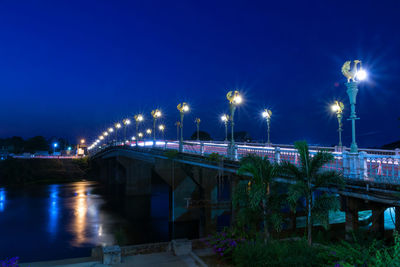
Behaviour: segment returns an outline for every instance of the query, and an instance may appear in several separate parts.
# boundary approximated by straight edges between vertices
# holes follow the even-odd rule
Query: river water
[[[73,257],[82,257],[90,255],[91,248],[100,245],[111,245],[115,243],[116,231],[120,231],[130,244],[134,243],[163,241],[168,240],[168,191],[157,187],[151,198],[150,208],[152,208],[149,219],[132,222],[127,220],[123,214],[115,210],[110,206],[101,192],[102,187],[94,182],[77,182],[66,184],[44,185],[19,188],[0,188],[0,260],[16,256],[20,257],[20,262],[51,260]]]

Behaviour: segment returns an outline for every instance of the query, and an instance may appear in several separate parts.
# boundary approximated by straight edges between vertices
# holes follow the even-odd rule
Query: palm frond
[[[308,177],[309,173],[310,163],[310,158],[308,145],[306,141],[298,141],[294,143],[294,147],[296,148],[298,152],[300,157],[301,167],[307,175]]]
[[[320,172],[315,174],[315,178],[313,180],[313,188],[315,189],[323,187],[334,186],[340,188],[342,188],[345,184],[343,176],[341,173],[333,170],[328,170],[326,171]]]
[[[281,168],[280,171],[283,176],[294,179],[295,180],[304,180],[305,174],[295,165],[289,162],[285,161],[284,160],[281,164]]]
[[[319,151],[310,161],[310,176],[312,176],[316,174],[324,165],[332,161],[334,158],[332,154],[328,152],[324,151]]]

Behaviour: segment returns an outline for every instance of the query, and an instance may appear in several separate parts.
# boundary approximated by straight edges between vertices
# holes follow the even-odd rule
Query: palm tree
[[[304,141],[299,141],[294,144],[300,156],[300,167],[288,162],[283,162],[282,165],[283,174],[295,180],[289,187],[288,192],[288,201],[291,206],[292,210],[296,211],[296,207],[302,198],[306,200],[301,202],[305,205],[306,215],[306,226],[308,243],[312,245],[312,227],[314,219],[317,219],[326,229],[329,224],[329,210],[338,210],[339,206],[339,202],[336,196],[326,191],[321,191],[322,188],[328,188],[333,186],[340,187],[344,185],[344,181],[341,173],[331,170],[322,170],[323,166],[334,159],[333,155],[326,151],[320,151],[311,158],[307,143]],[[315,196],[316,192],[320,193],[318,197]]]
[[[260,157],[256,155],[248,155],[241,159],[238,175],[250,175],[252,179],[247,183],[239,183],[234,198],[234,206],[240,206],[238,217],[248,222],[253,220],[253,225],[257,225],[257,221],[262,222],[264,231],[264,240],[268,241],[270,237],[269,229],[273,228],[276,230],[280,230],[283,219],[280,212],[282,196],[278,191],[276,182],[273,181],[278,175],[280,170],[279,165],[272,163],[265,157]]]

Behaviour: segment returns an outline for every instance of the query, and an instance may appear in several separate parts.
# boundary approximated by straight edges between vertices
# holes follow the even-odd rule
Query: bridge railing
[[[335,170],[343,172],[345,177],[354,181],[362,181],[383,184],[400,185],[400,150],[360,149],[360,153],[349,153],[346,148],[340,151],[336,148],[319,147],[311,146],[309,151],[312,158],[319,150],[326,150],[331,152],[335,159],[322,168]],[[183,145],[183,152],[193,154],[204,155],[208,155],[212,153],[217,153],[235,160],[239,160],[243,157],[249,154],[254,154],[268,158],[272,162],[278,162],[287,161],[299,166],[300,160],[297,150],[292,146],[279,147],[275,145],[267,146],[264,144],[257,146],[247,143],[236,143],[232,151],[228,142],[211,142],[185,141]],[[175,150],[179,150],[179,141],[140,141],[137,145],[143,147],[155,147],[163,149]],[[124,145],[136,146],[136,142],[132,142]]]

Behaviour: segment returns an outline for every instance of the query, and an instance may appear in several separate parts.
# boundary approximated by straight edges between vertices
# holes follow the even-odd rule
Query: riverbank
[[[76,159],[17,159],[11,158],[0,162],[0,186],[22,186],[36,184],[44,184],[65,183],[79,181],[89,178],[88,177],[89,164],[86,158]]]

